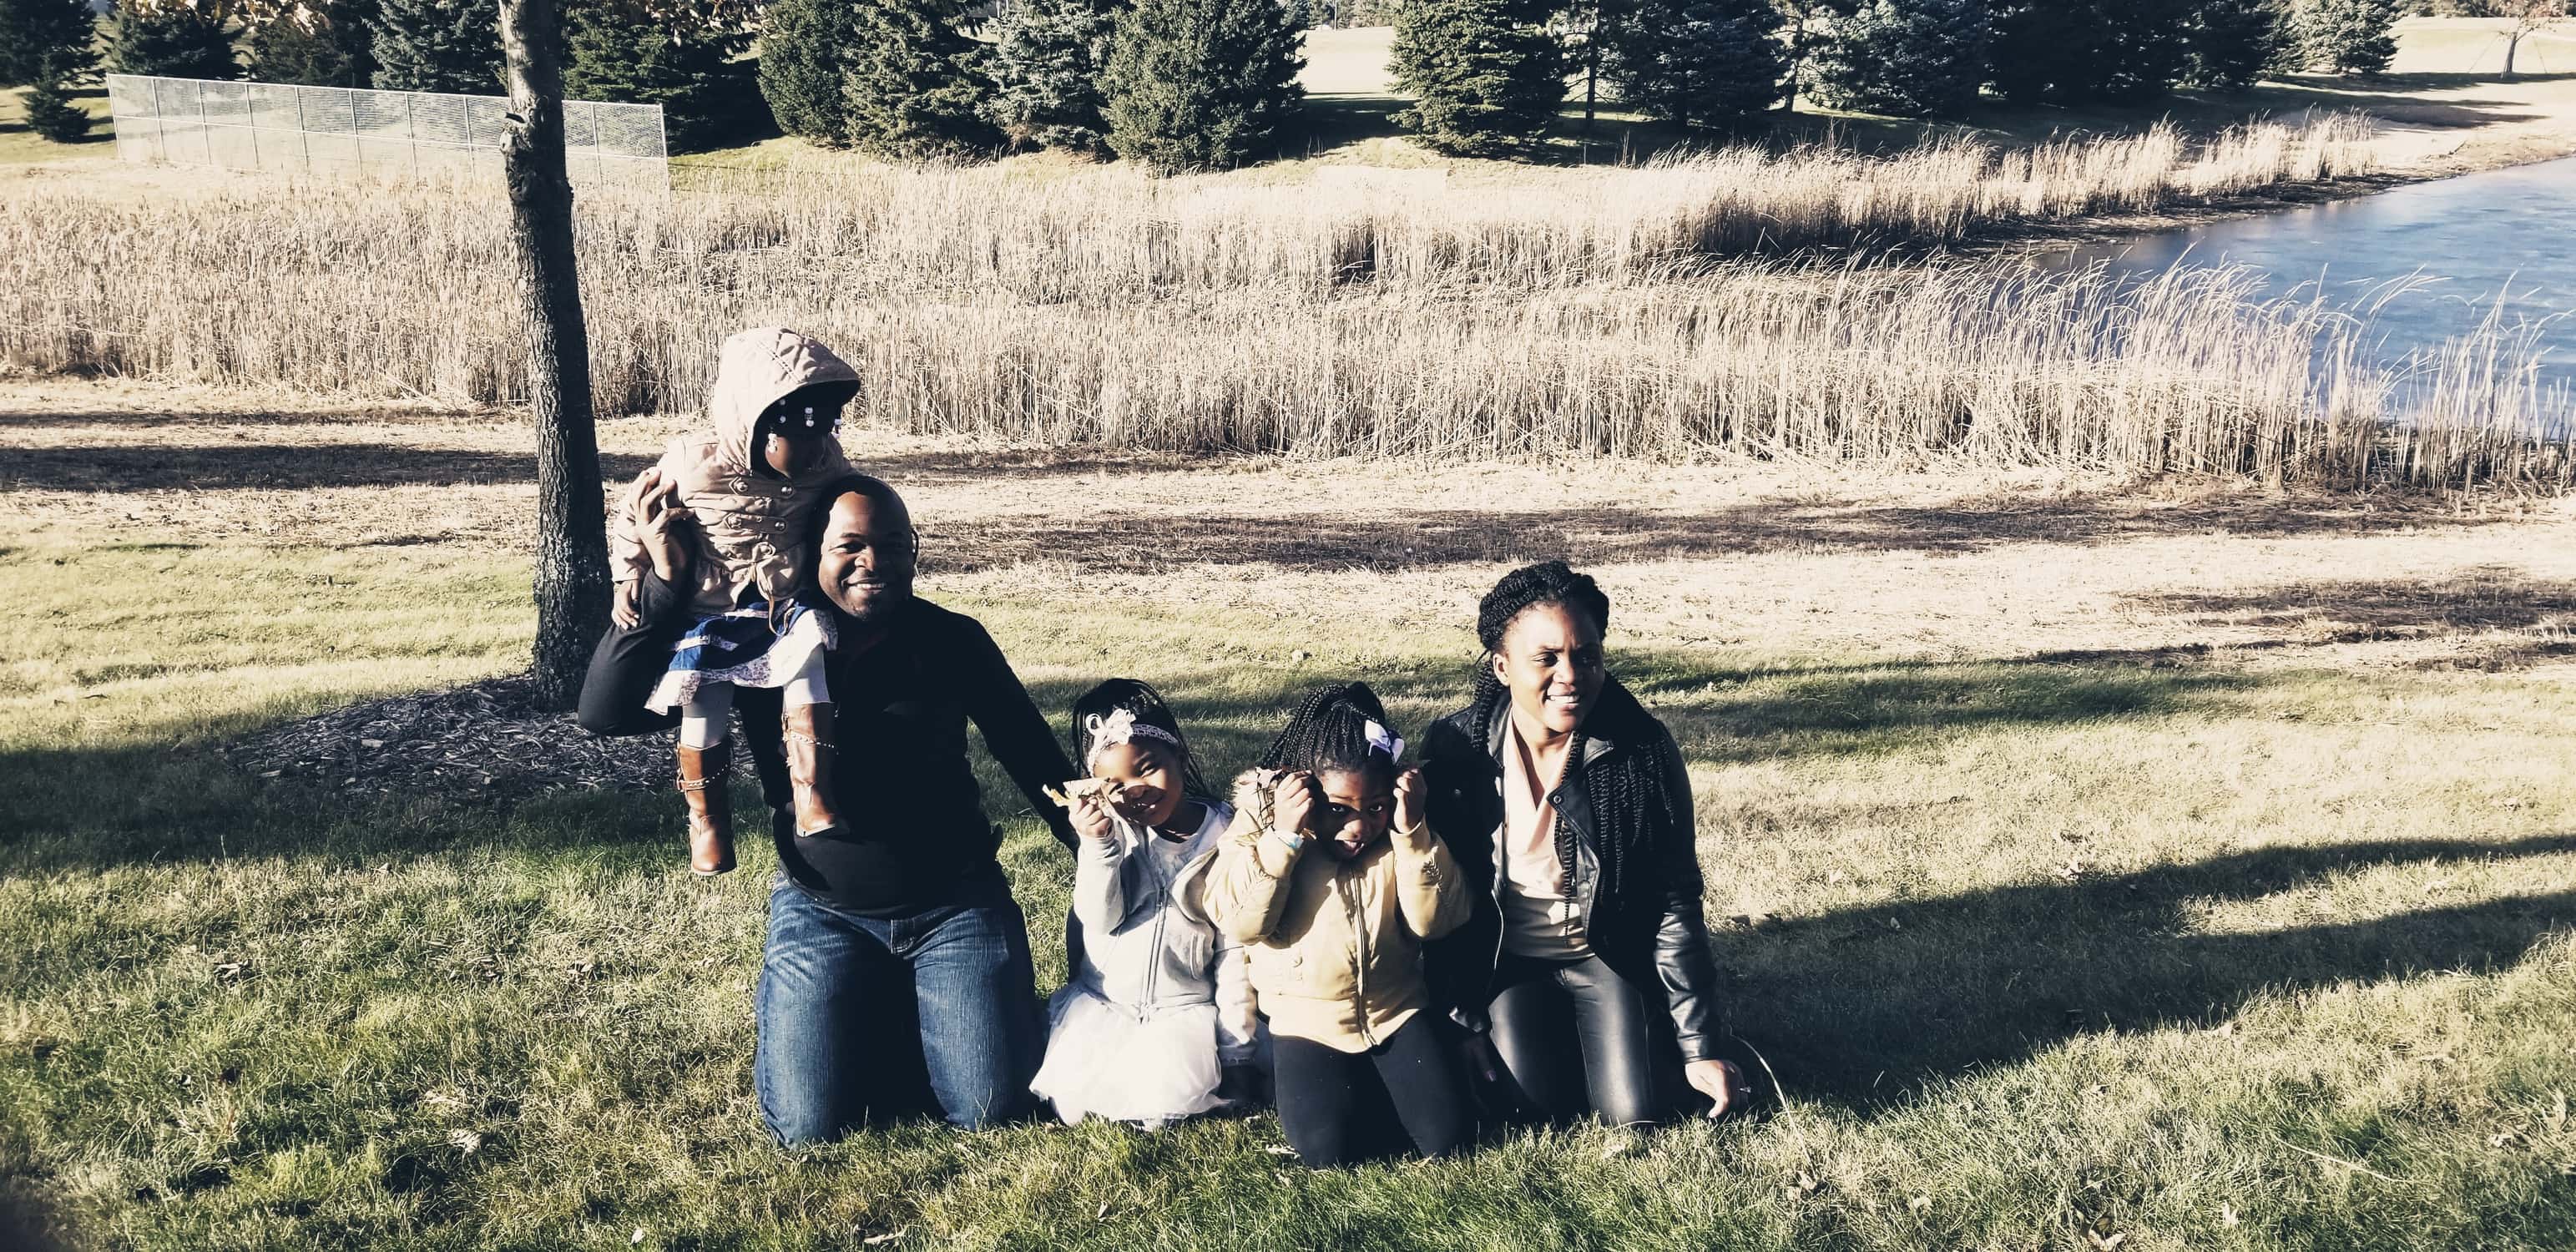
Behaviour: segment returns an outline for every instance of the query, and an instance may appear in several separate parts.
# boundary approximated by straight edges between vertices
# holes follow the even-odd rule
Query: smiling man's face
[[[916,543],[907,509],[896,496],[877,497],[853,491],[844,493],[833,502],[822,538],[817,577],[824,594],[849,617],[863,623],[878,619],[911,597],[916,561]]]

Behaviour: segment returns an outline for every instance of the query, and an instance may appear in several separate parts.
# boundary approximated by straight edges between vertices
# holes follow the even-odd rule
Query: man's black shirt
[[[1043,797],[1042,788],[1074,778],[1073,766],[1005,658],[979,622],[918,598],[890,608],[883,634],[866,644],[862,627],[834,611],[841,638],[827,665],[836,724],[835,797],[844,828],[837,835],[800,839],[784,827],[776,833],[781,866],[794,882],[833,905],[864,915],[893,916],[949,903],[996,879],[998,832],[987,817],[968,754],[967,723],[981,730],[986,746],[1060,841],[1072,847],[1073,834],[1062,810]]]

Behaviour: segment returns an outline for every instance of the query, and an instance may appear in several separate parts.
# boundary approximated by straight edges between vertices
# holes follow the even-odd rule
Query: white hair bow
[[[1400,759],[1405,749],[1405,741],[1395,735],[1386,727],[1372,719],[1366,722],[1365,732],[1369,745],[1373,750],[1384,753],[1391,762]]]

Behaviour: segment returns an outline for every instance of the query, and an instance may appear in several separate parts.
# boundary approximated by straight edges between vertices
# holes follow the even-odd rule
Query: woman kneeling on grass
[[[1428,731],[1423,766],[1430,823],[1456,855],[1474,896],[1474,917],[1430,953],[1442,995],[1494,1075],[1507,1116],[1565,1122],[1587,1113],[1616,1126],[1651,1123],[1667,1108],[1656,1096],[1658,1060],[1666,1074],[1677,1051],[1683,1076],[1719,1116],[1748,1098],[1739,1069],[1719,1056],[1716,976],[1705,929],[1689,779],[1672,734],[1606,671],[1602,652],[1609,602],[1593,579],[1553,560],[1510,572],[1481,601],[1477,636],[1486,650],[1470,705]]]
[[[1249,950],[1250,982],[1271,1024],[1274,1091],[1284,1133],[1305,1164],[1325,1168],[1375,1154],[1401,1136],[1426,1157],[1455,1155],[1474,1133],[1464,1094],[1428,1006],[1421,945],[1455,928],[1470,912],[1455,863],[1423,819],[1421,775],[1398,765],[1403,749],[1375,695],[1362,683],[1325,687],[1307,697],[1254,771],[1238,782],[1236,813],[1208,884],[1209,910],[1217,924]]]

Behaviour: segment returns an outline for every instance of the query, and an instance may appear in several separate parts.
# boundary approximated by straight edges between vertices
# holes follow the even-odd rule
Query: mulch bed
[[[355,704],[264,730],[221,749],[234,767],[261,777],[303,780],[356,796],[433,796],[489,803],[560,789],[651,791],[669,787],[674,771],[672,735],[668,732],[613,739],[592,736],[569,713],[543,710],[523,674]]]

